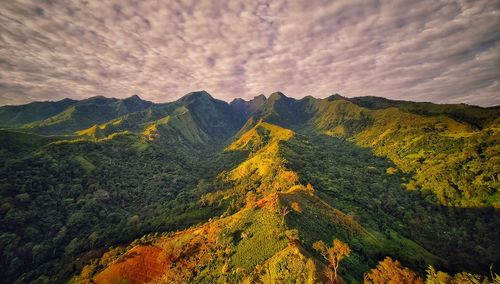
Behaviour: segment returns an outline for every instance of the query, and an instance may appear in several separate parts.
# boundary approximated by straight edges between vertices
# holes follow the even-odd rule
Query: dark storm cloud
[[[170,101],[192,90],[205,89],[217,97],[227,100],[280,90],[291,96],[300,97],[310,95],[323,97],[338,92],[347,96],[377,95],[396,99],[487,105],[500,104],[500,7],[499,1],[324,1],[320,0],[236,1],[30,1],[0,1],[0,104],[15,104],[38,100],[57,100],[65,97],[82,98],[97,95],[124,97],[136,94],[153,101]]]

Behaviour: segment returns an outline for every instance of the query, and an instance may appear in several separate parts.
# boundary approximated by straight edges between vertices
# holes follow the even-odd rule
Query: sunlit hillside
[[[367,283],[480,283],[498,278],[500,235],[498,150],[500,109],[457,105],[451,106],[395,101],[372,97],[347,99],[337,95],[324,99],[309,97],[297,100],[280,93],[227,103],[216,99],[203,91],[188,94],[173,103],[155,104],[133,97],[125,100],[98,98],[74,102],[56,112],[62,102],[55,102],[40,120],[20,119],[29,106],[2,107],[0,199],[0,249],[3,268],[0,273],[7,282],[136,283]]]

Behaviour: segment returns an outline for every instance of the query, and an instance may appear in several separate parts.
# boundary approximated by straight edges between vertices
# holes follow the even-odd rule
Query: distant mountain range
[[[268,96],[260,95],[250,100],[236,99],[229,103],[214,98],[204,90],[188,94],[174,102],[158,104],[134,96],[124,99],[94,97],[79,101],[68,99],[55,102],[36,102],[24,105],[0,107],[0,247],[2,266],[0,276],[8,281],[50,283],[64,281],[108,283],[120,281],[139,283],[148,281],[210,283],[228,282],[311,283],[328,281],[323,272],[329,266],[313,244],[321,240],[330,245],[335,238],[349,245],[352,251],[341,267],[339,278],[347,282],[359,281],[387,255],[415,271],[415,277],[429,277],[428,264],[454,273],[464,271],[487,275],[490,265],[500,266],[500,107],[485,108],[463,104],[449,105],[390,100],[377,97],[346,98],[337,94],[323,99],[309,97],[294,99],[277,92]]]

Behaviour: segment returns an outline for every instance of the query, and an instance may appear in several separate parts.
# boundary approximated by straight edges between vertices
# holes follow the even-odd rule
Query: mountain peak
[[[260,101],[264,100],[265,101],[267,99],[265,95],[261,94],[259,95],[254,97],[253,100],[257,100]]]
[[[269,96],[269,100],[274,100],[283,98],[287,98],[282,92],[278,91],[273,93]]]
[[[206,97],[212,99],[214,98],[209,94],[209,93],[204,90],[200,90],[202,91],[197,91],[191,92],[183,96],[183,98],[197,98]]]
[[[208,103],[206,102],[214,101],[214,98],[207,92],[203,90],[201,91],[197,91],[191,92],[185,95],[178,100],[181,104],[190,104],[194,102],[203,102]]]
[[[231,105],[238,104],[243,104],[247,102],[247,101],[241,98],[237,98],[233,99],[230,103]]]
[[[247,101],[243,99],[235,99],[229,104],[238,112],[244,114],[245,118],[245,119],[261,110],[265,103],[266,103],[267,99],[263,94],[259,94],[261,95],[256,96],[252,99],[248,101]]]
[[[339,100],[346,99],[346,97],[344,97],[337,93],[334,94],[329,96],[328,95],[327,100],[330,101]]]
[[[139,95],[135,94],[131,96],[125,99],[125,100],[129,100],[142,101],[142,100]]]

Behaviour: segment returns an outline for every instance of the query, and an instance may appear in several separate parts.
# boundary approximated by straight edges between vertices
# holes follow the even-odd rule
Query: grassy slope
[[[378,97],[368,97],[346,98],[342,98],[350,101],[362,107],[370,109],[384,109],[392,107],[395,107],[411,113],[428,116],[433,116],[446,115],[460,122],[464,122],[470,124],[475,127],[480,128],[488,127],[498,116],[500,110],[499,106],[486,108],[463,104],[437,104],[426,102],[396,101]]]

